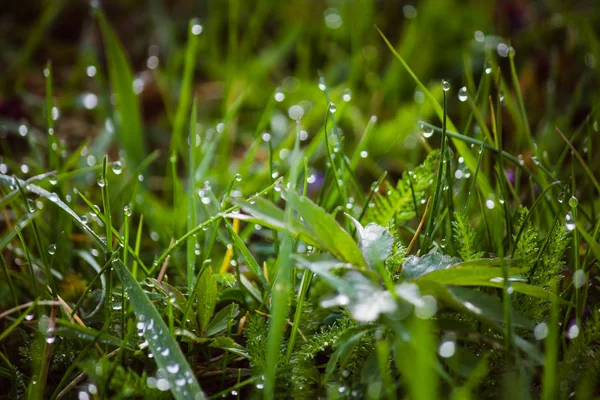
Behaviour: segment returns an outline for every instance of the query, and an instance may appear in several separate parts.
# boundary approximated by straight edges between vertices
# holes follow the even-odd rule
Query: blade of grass
[[[437,115],[441,121],[444,117],[444,113],[443,109],[433,95],[427,88],[418,78],[402,57],[398,53],[378,27],[375,27],[390,50],[396,58],[402,65],[431,103],[434,108]],[[475,159],[465,144],[451,136],[452,141],[458,152],[464,159],[466,164],[471,170],[475,170],[476,163]],[[492,193],[492,189],[490,183],[484,175],[478,175],[478,179],[477,182],[480,188],[486,196],[490,193]],[[451,120],[448,120],[448,129],[456,132],[457,130]]]

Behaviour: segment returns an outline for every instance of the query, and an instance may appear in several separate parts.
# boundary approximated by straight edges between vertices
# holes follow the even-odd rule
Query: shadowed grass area
[[[153,0],[148,2],[41,2],[30,8],[9,4],[0,25],[1,66],[0,97],[0,384],[5,398],[332,398],[591,398],[598,396],[600,325],[598,271],[600,254],[598,130],[599,9],[594,3],[421,1],[413,4],[391,1],[210,1],[198,3]]]

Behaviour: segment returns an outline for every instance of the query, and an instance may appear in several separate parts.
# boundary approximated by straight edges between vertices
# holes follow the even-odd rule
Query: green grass
[[[61,45],[57,31],[69,8],[67,2],[46,2],[32,24],[10,30],[7,70],[0,87],[0,376],[1,398],[165,398],[188,399],[247,398],[412,398],[592,398],[598,395],[600,376],[600,274],[600,162],[596,159],[599,39],[595,32],[600,10],[592,6],[564,10],[550,2],[535,3],[539,16],[509,37],[502,36],[514,28],[500,5],[424,0],[415,6],[374,0],[307,3],[235,0],[181,8],[157,1],[146,4],[139,20],[118,18],[141,12],[134,4],[85,9],[82,30]]]

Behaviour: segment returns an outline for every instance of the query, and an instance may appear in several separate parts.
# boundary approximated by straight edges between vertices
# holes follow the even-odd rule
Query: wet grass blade
[[[396,58],[413,79],[431,103],[434,108],[436,113],[441,121],[443,118],[443,109],[433,95],[427,88],[418,78],[403,58],[398,53],[381,31],[376,27],[378,31],[388,47]],[[475,170],[476,164],[476,160],[466,145],[451,137],[452,141],[458,152],[464,159],[466,164],[471,170]],[[477,184],[486,196],[492,192],[492,188],[486,176],[480,174],[477,178]],[[448,130],[458,132],[451,120],[448,120]]]
[[[143,135],[143,128],[140,109],[137,97],[133,90],[133,73],[121,43],[104,14],[101,10],[95,10],[105,43],[107,57],[109,78],[112,91],[117,95],[118,101],[115,107],[118,118],[114,118],[118,140],[121,147],[126,152],[126,159],[129,165],[137,168],[146,157],[146,145]]]
[[[158,367],[165,370],[171,392],[176,399],[205,399],[205,396],[198,383],[193,371],[182,352],[179,346],[172,335],[168,334],[168,328],[160,315],[131,273],[120,260],[113,260],[113,266],[124,287],[130,303],[139,321],[137,326],[144,331],[144,336],[148,342],[149,347],[154,355],[154,359]]]

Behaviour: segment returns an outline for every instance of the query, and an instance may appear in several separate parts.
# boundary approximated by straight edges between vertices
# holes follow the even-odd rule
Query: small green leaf
[[[460,259],[443,254],[437,253],[430,253],[420,257],[412,255],[408,257],[402,266],[401,275],[404,279],[415,279],[425,274],[428,274],[434,271],[445,269],[455,264],[460,263]]]
[[[355,225],[359,243],[359,247],[362,253],[364,259],[370,268],[375,268],[376,265],[385,261],[391,255],[393,244],[393,237],[387,229],[374,223],[370,223],[365,227],[363,228],[359,221],[347,214],[345,215],[350,218]]]
[[[239,311],[239,305],[234,303],[225,307],[218,312],[214,317],[206,329],[206,336],[213,336],[227,329],[229,322],[230,317],[234,318],[238,315]]]
[[[204,332],[210,321],[213,315],[217,300],[217,293],[218,291],[217,282],[215,278],[211,267],[207,266],[201,274],[199,278],[198,287],[198,307],[197,309],[198,321],[200,328],[200,332]]]
[[[290,191],[286,193],[288,202],[293,209],[297,211],[304,220],[307,226],[325,247],[328,250],[339,259],[360,266],[364,266],[365,262],[358,246],[351,236],[347,233],[327,211],[314,203],[306,197],[301,197]]]

